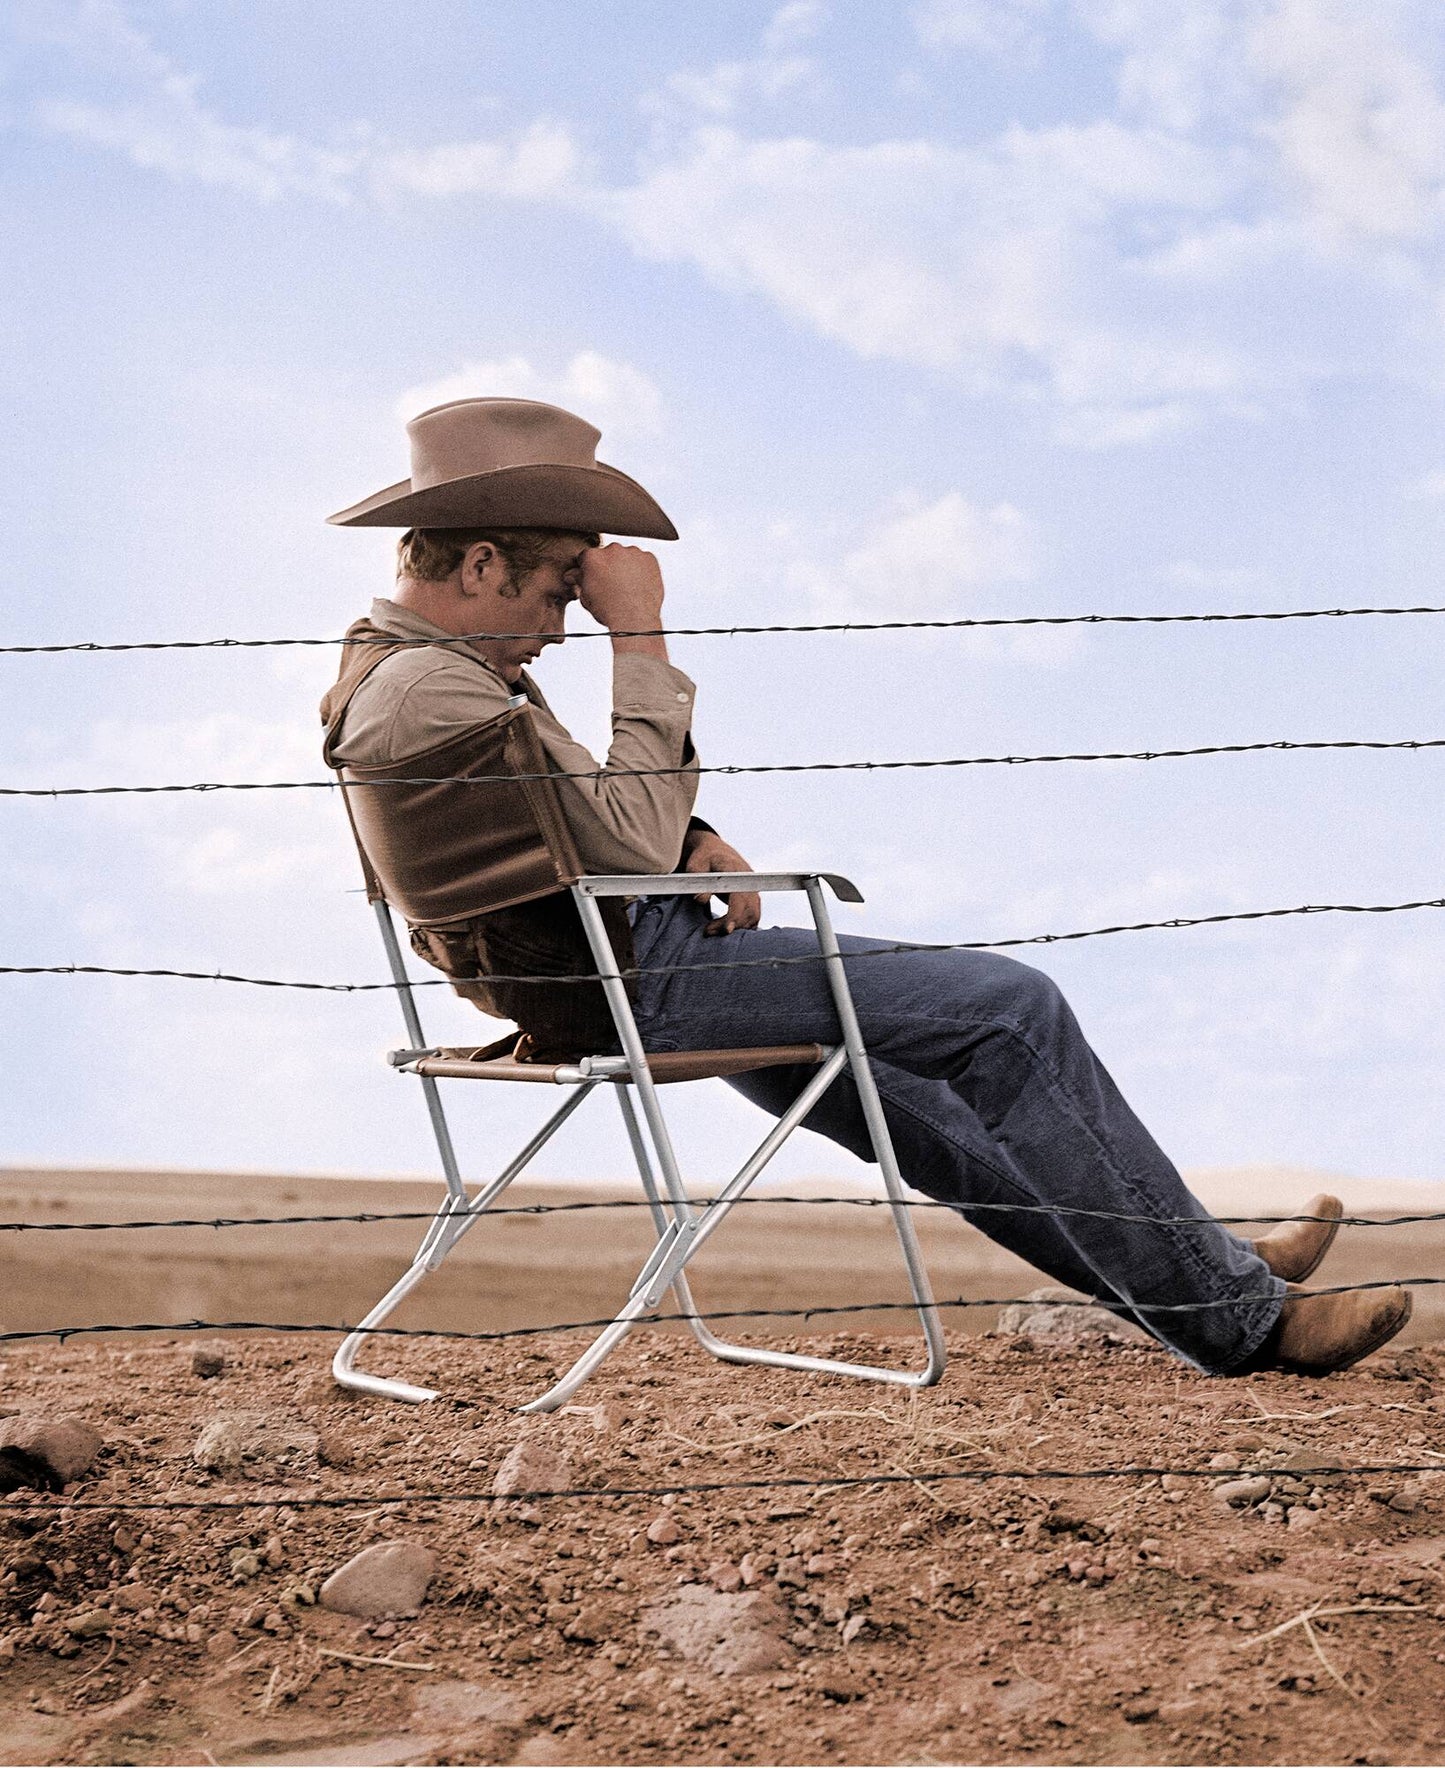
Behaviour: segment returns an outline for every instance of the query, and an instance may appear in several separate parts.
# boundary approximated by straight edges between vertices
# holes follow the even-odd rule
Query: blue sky
[[[1445,29],[1428,0],[919,0],[914,4],[510,4],[18,3],[0,27],[1,318],[9,642],[337,633],[390,579],[388,536],[326,529],[323,516],[404,474],[404,417],[461,392],[535,394],[584,412],[603,428],[605,457],[647,482],[683,531],[664,559],[675,623],[1437,602],[1445,510]],[[1384,902],[1440,894],[1438,757],[1406,755],[1251,756],[1168,763],[708,781],[701,807],[759,865],[827,865],[857,877],[870,901],[843,925],[916,939],[978,938],[1305,902]],[[677,641],[675,657],[700,683],[697,741],[705,762],[794,761],[1442,733],[1435,619],[1222,627]],[[1041,953],[1128,1094],[1181,1165],[1284,1163],[1439,1179],[1445,1028],[1445,918],[1429,913],[1125,936]],[[197,983],[6,978],[4,1159],[384,1172],[430,1165],[419,1099],[377,1063],[395,1028],[386,999],[281,995]],[[340,981],[383,974],[337,806],[320,793],[6,804],[6,962],[152,964]],[[6,783],[317,777],[315,704],[335,657],[303,651],[0,659]],[[606,645],[589,640],[547,660],[542,684],[583,736],[605,732]],[[688,1101],[683,1140],[710,1173],[755,1115],[715,1086]],[[623,1151],[600,1117],[559,1145],[544,1171],[612,1175]],[[477,1166],[536,1106],[492,1097],[459,1108]],[[430,991],[434,1035],[474,1036],[476,1015]],[[786,1170],[844,1172],[843,1156],[804,1142]]]

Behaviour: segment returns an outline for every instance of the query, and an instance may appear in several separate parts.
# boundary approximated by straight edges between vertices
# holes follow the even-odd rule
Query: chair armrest
[[[727,873],[608,875],[587,876],[577,879],[572,887],[581,894],[592,897],[697,895],[706,892],[711,895],[726,896],[738,893],[804,891],[814,879],[827,883],[840,901],[860,904],[864,899],[857,887],[845,877],[830,873],[742,873]]]

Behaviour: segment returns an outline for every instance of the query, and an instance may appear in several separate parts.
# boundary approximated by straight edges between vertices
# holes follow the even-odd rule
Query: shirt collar
[[[486,658],[469,645],[457,641],[456,637],[413,611],[397,604],[388,598],[378,597],[373,600],[370,615],[371,622],[379,628],[403,638],[448,640],[448,649],[478,662],[492,674],[497,674]],[[516,689],[496,677],[509,695],[523,691],[535,703],[545,707],[545,701],[529,675],[524,671]]]

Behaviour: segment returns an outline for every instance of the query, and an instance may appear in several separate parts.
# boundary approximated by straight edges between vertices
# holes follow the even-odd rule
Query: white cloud
[[[1438,501],[1445,500],[1445,468],[1433,470],[1419,477],[1406,487],[1406,495],[1426,501]]]
[[[656,435],[663,425],[663,398],[655,383],[636,366],[592,351],[581,351],[556,373],[545,373],[521,355],[489,360],[469,360],[453,373],[409,389],[396,400],[395,411],[403,423],[426,409],[457,399],[489,395],[538,399],[576,411],[602,430],[606,438]]]
[[[684,116],[704,116],[718,119],[729,118],[752,99],[774,102],[813,83],[818,69],[814,58],[797,52],[825,25],[830,10],[818,0],[789,0],[773,14],[763,33],[759,56],[722,60],[701,71],[683,70],[668,77],[663,93],[646,98],[644,107],[665,116],[679,104]]]
[[[543,119],[496,139],[468,140],[422,147],[393,145],[361,125],[336,144],[323,145],[262,127],[229,123],[201,99],[201,81],[154,48],[113,0],[83,0],[68,31],[59,32],[79,64],[97,65],[105,72],[106,103],[51,96],[37,102],[34,119],[42,130],[120,153],[140,168],[219,187],[264,203],[295,195],[344,206],[363,197],[384,201],[411,194],[439,198],[471,194],[533,200],[562,194],[578,176],[578,155],[568,133]]]
[[[1424,48],[1427,15],[1405,0],[1364,8],[1337,0],[975,0],[921,0],[910,15],[915,33],[936,48],[998,46],[1044,31],[1060,51],[1113,57],[1116,96],[1092,120],[1008,127],[969,146],[933,138],[848,142],[746,132],[735,120],[747,104],[795,95],[823,76],[811,44],[829,16],[818,0],[793,0],[774,11],[755,54],[672,77],[662,107],[682,128],[659,130],[635,179],[601,183],[563,123],[539,119],[488,139],[418,146],[391,142],[362,127],[331,145],[224,120],[200,101],[198,82],[152,48],[107,0],[90,0],[91,55],[114,64],[117,99],[48,98],[39,109],[43,124],[176,178],[191,177],[267,202],[293,194],[328,201],[539,200],[603,224],[642,257],[691,265],[716,285],[750,294],[857,355],[919,367],[976,392],[1003,393],[1044,406],[1060,439],[1095,448],[1146,443],[1221,412],[1250,417],[1331,376],[1375,372],[1434,380],[1445,316],[1439,246],[1445,207],[1445,104]],[[523,390],[615,407],[627,425],[655,423],[655,404],[635,382],[548,376],[509,359]]]
[[[828,22],[832,8],[822,0],[785,0],[771,18],[763,33],[763,49],[775,54],[790,52],[815,37]]]
[[[998,56],[1025,54],[1036,49],[1041,41],[1039,28],[1049,8],[1049,0],[924,0],[912,9],[911,21],[918,38],[928,47],[936,50],[965,49]]]
[[[1274,12],[1251,33],[1248,45],[1253,66],[1279,93],[1279,112],[1265,124],[1265,132],[1277,145],[1283,172],[1297,182],[1312,215],[1327,229],[1347,234],[1408,239],[1437,229],[1445,212],[1445,108],[1427,69],[1390,36],[1390,17],[1399,7],[1388,5],[1367,10],[1335,0],[1281,0]]]
[[[1026,581],[1034,574],[1033,547],[1026,519],[1007,502],[981,508],[954,490],[929,503],[907,493],[833,565],[798,560],[788,571],[789,581],[817,614],[832,618],[946,618],[966,611],[968,591],[995,584]]]

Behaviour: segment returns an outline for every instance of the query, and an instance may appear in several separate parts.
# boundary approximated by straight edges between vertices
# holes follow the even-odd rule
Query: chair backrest
[[[472,918],[564,891],[583,870],[527,706],[519,708],[405,761],[376,766],[347,766],[341,772],[343,792],[371,900],[389,900],[413,926],[446,924]]]

